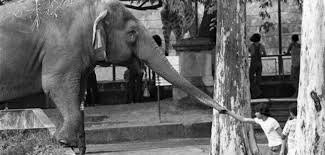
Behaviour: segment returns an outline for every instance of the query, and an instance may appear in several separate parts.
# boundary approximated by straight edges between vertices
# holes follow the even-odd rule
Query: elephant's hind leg
[[[78,140],[80,135],[84,135],[82,114],[80,110],[80,99],[81,101],[80,94],[80,74],[67,73],[63,75],[43,76],[43,84],[44,90],[54,102],[59,110],[63,117],[63,121],[62,128],[57,132],[56,137],[59,142],[65,145],[74,147],[77,146]]]

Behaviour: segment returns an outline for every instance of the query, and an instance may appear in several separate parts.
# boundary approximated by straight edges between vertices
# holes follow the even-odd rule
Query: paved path
[[[166,148],[150,149],[146,150],[128,151],[121,152],[101,153],[97,153],[93,155],[208,155],[209,153],[208,149],[206,148],[209,146],[186,146],[184,147]]]
[[[163,148],[151,149],[141,150],[131,151],[111,152],[106,152],[90,154],[88,155],[209,155],[209,146],[207,145],[194,145],[190,146],[179,147],[169,148]],[[260,150],[262,154],[266,154],[267,152],[267,147],[265,146],[260,146]]]
[[[134,142],[115,144],[87,145],[87,154],[92,155],[170,155],[207,155],[209,152],[209,138],[190,138],[188,139],[174,139],[158,141],[140,142]]]
[[[190,138],[188,139],[173,139],[160,141],[142,142],[134,142],[115,144],[111,144],[89,145],[87,147],[87,155],[208,155],[210,151],[210,138]],[[259,144],[260,151],[264,154],[266,152],[267,148],[266,144]]]

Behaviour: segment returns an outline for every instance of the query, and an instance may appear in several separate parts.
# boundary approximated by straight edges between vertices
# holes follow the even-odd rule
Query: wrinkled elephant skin
[[[139,21],[125,8],[123,4],[113,0],[54,0],[50,1],[46,0],[17,0],[0,6],[0,102],[24,96],[42,91],[52,99],[63,116],[64,121],[62,128],[58,131],[56,138],[62,142],[69,145],[76,145],[77,141],[76,137],[84,134],[82,122],[82,114],[79,109],[85,86],[85,80],[87,75],[94,67],[98,63],[109,65],[114,64],[125,66],[132,64],[139,59],[143,61],[151,68],[171,83],[193,96],[201,102],[218,110],[223,109],[215,101],[195,87],[182,77],[174,70],[153,40],[151,35]]]

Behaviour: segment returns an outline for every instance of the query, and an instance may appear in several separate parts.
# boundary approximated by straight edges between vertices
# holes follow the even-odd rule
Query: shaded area
[[[85,107],[85,122],[87,142],[89,144],[100,144],[128,142],[137,141],[160,140],[178,138],[209,138],[211,131],[212,109],[186,108],[188,109],[181,108],[171,99],[166,99],[161,101],[161,121],[159,121],[158,112],[158,103],[156,102],[139,103],[133,104],[110,105],[91,107]],[[254,107],[257,103],[266,102],[271,105],[272,116],[279,121],[282,128],[289,115],[287,105],[297,102],[294,98],[270,99],[265,98],[265,99],[252,100],[252,117],[254,114]],[[45,110],[45,112],[56,125],[59,124],[59,116],[54,108]],[[259,126],[255,126],[256,137],[258,143],[267,143],[266,138]]]

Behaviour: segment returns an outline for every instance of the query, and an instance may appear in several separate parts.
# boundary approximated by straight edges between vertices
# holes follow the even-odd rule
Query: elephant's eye
[[[128,42],[133,43],[136,41],[137,35],[137,31],[133,29],[132,29],[127,32],[127,33],[129,40],[128,38]]]

